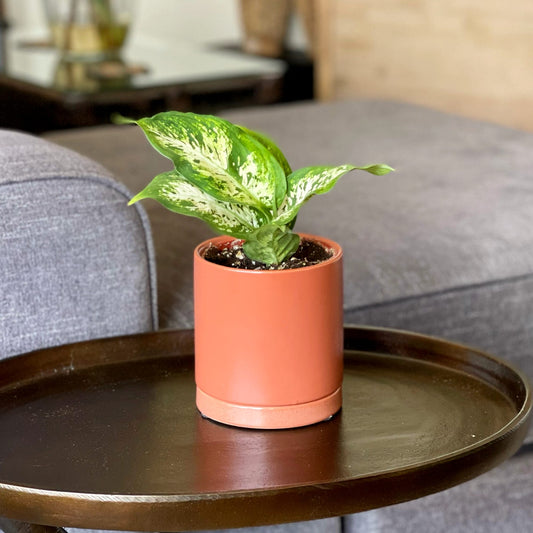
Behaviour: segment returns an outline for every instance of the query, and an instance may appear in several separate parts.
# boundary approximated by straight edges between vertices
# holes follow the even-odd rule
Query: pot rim
[[[266,274],[271,275],[292,275],[304,271],[310,271],[325,267],[340,260],[344,254],[340,244],[328,238],[312,234],[297,232],[300,238],[305,238],[316,241],[333,251],[332,257],[317,264],[308,266],[281,270],[254,270],[231,267],[221,265],[205,260],[203,254],[208,247],[213,244],[219,244],[225,242],[241,242],[244,240],[225,235],[213,237],[202,242],[195,247],[194,253],[194,257],[207,263],[214,268],[221,269],[225,271],[237,272],[252,275]]]

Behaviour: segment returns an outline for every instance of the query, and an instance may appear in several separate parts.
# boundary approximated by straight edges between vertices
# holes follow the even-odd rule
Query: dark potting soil
[[[315,265],[324,261],[332,257],[333,252],[315,241],[306,239],[302,239],[296,252],[288,259],[277,265],[267,265],[263,263],[251,260],[244,254],[241,241],[235,241],[235,244],[221,249],[211,245],[204,254],[204,258],[209,261],[223,266],[249,270],[282,270],[300,268]]]

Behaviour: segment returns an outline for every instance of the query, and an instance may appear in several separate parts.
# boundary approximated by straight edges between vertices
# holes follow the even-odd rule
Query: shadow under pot
[[[201,243],[194,252],[195,354],[196,402],[202,416],[227,424],[246,428],[277,429],[303,426],[327,420],[341,408],[343,363],[342,248],[330,239],[300,234],[301,239],[315,240],[332,253],[330,258],[315,265],[285,270],[247,270],[223,266],[204,259],[205,252],[212,246],[222,248],[232,246],[235,240],[230,237],[219,237]]]

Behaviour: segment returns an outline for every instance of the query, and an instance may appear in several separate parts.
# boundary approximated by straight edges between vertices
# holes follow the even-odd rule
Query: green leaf
[[[317,194],[321,194],[329,191],[340,177],[356,167],[349,165],[343,165],[338,167],[306,167],[293,172],[288,178],[288,188],[286,197],[278,211],[278,216],[273,220],[277,224],[288,224],[297,214],[302,205],[313,196]]]
[[[272,217],[277,208],[277,195],[285,180],[284,172],[274,156],[258,141],[240,128],[223,119],[212,116],[172,111],[158,114],[150,118],[140,119],[137,123],[143,130],[149,141],[156,150],[173,161],[177,171],[186,179],[193,183],[207,193],[221,201],[243,204],[263,211],[267,217]]]
[[[247,237],[243,247],[244,253],[251,259],[269,265],[273,264],[277,265],[295,253],[299,245],[300,239],[298,235],[293,233],[286,228],[273,225],[268,225],[262,227],[253,234]]]
[[[293,172],[288,178],[288,188],[286,198],[279,208],[277,217],[272,221],[277,224],[290,224],[292,220],[296,217],[301,206],[314,195],[326,193],[332,189],[340,177],[352,170],[363,170],[374,174],[383,175],[394,169],[385,165],[370,165],[362,167],[358,167],[351,165],[343,165],[335,167],[324,166],[306,167]]]
[[[111,121],[115,124],[121,125],[122,124],[137,124],[137,121],[133,119],[126,117],[122,116],[120,113],[116,113],[116,112],[111,114]]]
[[[207,223],[217,232],[239,238],[245,238],[267,222],[263,214],[259,211],[250,206],[235,204],[221,201],[214,198],[187,180],[175,170],[173,170],[157,176],[139,193],[130,201],[128,206],[145,198],[151,198],[156,200],[164,206],[174,212],[199,218]]]
[[[239,126],[239,128],[252,137],[267,149],[274,157],[281,167],[286,177],[287,176],[292,173],[291,167],[280,148],[274,143],[274,141],[267,136],[259,132],[247,128],[243,126]],[[286,180],[276,180],[276,206],[279,206],[285,196],[287,188]]]
[[[370,165],[361,167],[355,167],[355,169],[363,170],[372,174],[380,176],[385,175],[394,170],[393,168],[385,164],[374,164]]]
[[[264,134],[247,128],[243,126],[238,126],[242,131],[256,139],[259,142],[274,156],[287,176],[292,172],[290,165],[281,150],[274,142],[274,141]]]

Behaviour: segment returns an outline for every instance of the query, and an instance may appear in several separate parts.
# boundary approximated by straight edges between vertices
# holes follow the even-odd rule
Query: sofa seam
[[[500,285],[506,285],[526,280],[533,279],[533,273],[527,273],[513,276],[506,278],[502,278],[456,287],[450,287],[445,289],[427,292],[422,294],[396,298],[390,300],[359,306],[347,307],[343,308],[345,312],[355,312],[382,308],[387,306],[407,303],[425,298],[431,298],[444,296],[457,293],[465,292],[469,290],[477,290],[482,288]]]

